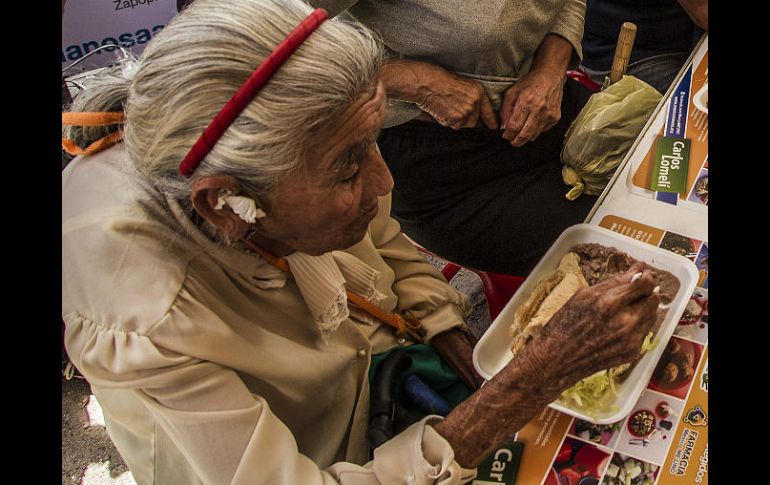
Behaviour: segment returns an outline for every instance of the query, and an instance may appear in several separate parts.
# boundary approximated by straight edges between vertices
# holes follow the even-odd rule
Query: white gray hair
[[[72,111],[125,110],[124,142],[135,169],[145,177],[161,192],[182,201],[188,200],[192,184],[200,177],[210,175],[230,175],[236,177],[247,192],[257,196],[268,193],[278,180],[303,166],[319,130],[341,122],[340,116],[360,94],[374,86],[383,57],[382,45],[369,30],[349,20],[337,18],[324,22],[285,63],[229,128],[190,178],[186,179],[177,172],[180,163],[203,130],[265,57],[313,10],[300,0],[196,0],[169,23],[148,45],[141,58],[130,82],[117,71],[108,74],[102,86],[93,83],[76,97]],[[88,135],[78,128],[69,131],[72,138],[85,144],[88,138],[103,136],[101,132]]]

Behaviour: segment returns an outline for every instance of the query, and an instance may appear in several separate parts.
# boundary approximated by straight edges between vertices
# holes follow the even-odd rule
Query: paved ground
[[[68,380],[62,378],[62,485],[134,485],[135,483],[122,459],[107,435],[100,407],[91,394],[88,383],[81,378],[74,377]],[[472,272],[461,270],[452,280],[453,285],[471,298],[474,309],[468,320],[470,328],[478,338],[489,325],[490,321],[479,278]],[[443,263],[440,259],[429,258],[435,266],[442,267]]]
[[[117,484],[124,485],[135,484],[125,464],[107,435],[103,422],[100,418],[100,411],[91,400],[89,384],[80,377],[69,380],[62,379],[62,485],[88,485]]]

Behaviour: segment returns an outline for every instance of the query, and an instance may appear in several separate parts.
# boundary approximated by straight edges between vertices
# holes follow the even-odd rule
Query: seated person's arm
[[[564,66],[564,71],[577,67],[582,59],[582,40],[584,28],[586,4],[586,0],[567,0],[562,10],[557,17],[555,22],[550,30],[550,34],[554,34],[559,36],[569,43],[572,48],[569,54],[570,56]]]
[[[539,135],[556,125],[561,117],[562,87],[569,61],[574,51],[569,41],[556,34],[548,34],[542,41],[535,54],[531,70],[505,92],[500,114],[501,124],[504,130],[503,137],[517,147],[536,140]]]
[[[442,125],[456,129],[472,127],[482,124],[493,130],[498,127],[498,122],[490,101],[482,85],[477,81],[454,74],[439,66],[424,62],[396,58],[385,61],[381,75],[381,79],[389,98],[415,103],[421,109]],[[357,0],[310,0],[311,6],[325,8],[333,17],[355,4]]]
[[[582,58],[581,40],[583,33],[585,10],[585,0],[568,0],[557,17],[549,33],[544,37],[535,53],[530,71],[506,91],[500,113],[500,122],[503,129],[503,137],[516,147],[520,147],[529,142],[535,141],[539,135],[553,127],[561,118],[562,87],[567,69],[577,66]]]

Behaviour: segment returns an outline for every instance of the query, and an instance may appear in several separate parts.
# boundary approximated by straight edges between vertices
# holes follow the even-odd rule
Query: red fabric
[[[571,70],[566,72],[567,77],[569,77],[581,84],[593,92],[598,92],[602,90],[602,85],[597,83],[590,78],[585,72],[578,70]]]
[[[496,273],[476,271],[482,281],[485,295],[491,320],[495,319],[524,281],[525,277],[500,274]]]
[[[328,16],[325,10],[319,8],[302,21],[273,52],[271,52],[233,96],[207,127],[188,153],[180,165],[179,174],[185,177],[189,177],[217,142],[227,129],[253,99],[279,68]]]
[[[484,294],[491,320],[496,318],[527,277],[502,274],[482,271],[471,268],[464,268],[477,274],[481,280]],[[464,267],[448,261],[441,272],[448,282]],[[415,243],[418,250],[423,253],[432,256],[443,259],[422,247]]]
[[[458,265],[454,263],[448,262],[441,271],[446,280],[449,281],[463,268]]]

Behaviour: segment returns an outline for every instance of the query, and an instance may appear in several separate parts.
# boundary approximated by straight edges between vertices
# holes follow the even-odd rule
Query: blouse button
[[[365,358],[367,355],[366,349],[362,348],[358,350],[358,357],[363,358]]]

